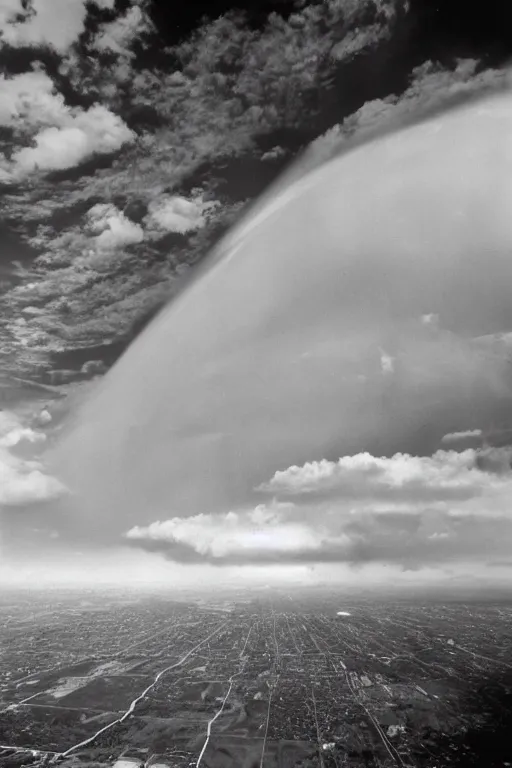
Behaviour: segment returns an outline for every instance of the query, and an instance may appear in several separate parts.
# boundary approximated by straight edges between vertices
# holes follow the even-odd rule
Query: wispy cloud
[[[448,433],[442,437],[442,443],[451,443],[458,442],[474,438],[481,438],[483,434],[482,430],[478,429],[471,430],[466,430],[458,432]]]
[[[125,12],[119,16],[113,21],[102,24],[90,46],[98,51],[112,52],[124,56],[132,56],[131,47],[136,40],[153,29],[150,19],[143,6],[148,4],[140,2],[127,8]]]

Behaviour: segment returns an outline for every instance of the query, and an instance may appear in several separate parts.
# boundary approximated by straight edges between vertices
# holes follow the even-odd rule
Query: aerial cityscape
[[[95,766],[239,767],[256,768],[367,766],[422,768],[457,766],[505,766],[512,762],[512,748],[507,733],[512,721],[512,667],[510,655],[512,604],[504,600],[485,602],[377,600],[364,596],[341,599],[333,590],[282,591],[266,590],[199,599],[106,592],[40,594],[6,593],[1,594],[1,674],[0,766],[30,765]]]
[[[207,0],[0,0],[0,768],[512,768],[512,2],[502,0]]]

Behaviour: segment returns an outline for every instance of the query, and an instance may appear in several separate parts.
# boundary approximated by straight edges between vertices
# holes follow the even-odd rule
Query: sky
[[[422,3],[341,1],[270,4],[242,13],[232,5],[215,8],[203,22],[200,7],[169,25],[158,3],[36,0],[23,11],[14,0],[0,1],[0,184],[0,232],[6,248],[1,265],[0,330],[3,364],[0,385],[0,569],[5,583],[166,583],[180,585],[248,583],[375,585],[501,585],[510,581],[512,530],[508,501],[512,485],[512,318],[509,305],[512,100],[508,54],[495,26],[466,17],[456,36],[449,17],[429,16]]]

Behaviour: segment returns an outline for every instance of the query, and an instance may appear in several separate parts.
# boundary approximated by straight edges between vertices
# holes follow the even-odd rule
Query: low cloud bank
[[[168,559],[184,563],[204,562],[217,565],[313,563],[342,563],[359,564],[377,561],[416,569],[429,564],[472,559],[481,563],[488,557],[507,552],[512,542],[512,514],[508,508],[512,490],[511,449],[490,448],[485,450],[439,451],[430,458],[398,454],[389,458],[372,456],[367,453],[341,458],[338,462],[318,461],[280,471],[258,490],[277,494],[275,499],[254,509],[220,514],[202,514],[185,518],[179,517],[131,528],[125,538],[134,546],[164,554]]]

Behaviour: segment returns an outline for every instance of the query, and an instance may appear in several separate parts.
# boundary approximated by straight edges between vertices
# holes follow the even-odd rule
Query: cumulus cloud
[[[191,199],[187,199],[179,196],[163,196],[150,204],[147,220],[149,225],[165,231],[183,234],[203,227],[207,220],[208,214],[217,209],[218,203],[211,201],[206,201],[200,196]]]
[[[262,161],[266,161],[279,160],[287,154],[287,150],[280,146],[276,146],[262,154],[261,159]]]
[[[55,85],[51,78],[42,70],[36,70],[9,77],[0,74],[0,125],[6,126],[27,125],[31,126],[60,124],[67,118],[69,111],[61,94],[55,92]]]
[[[280,505],[269,509],[261,505],[252,511],[230,512],[224,515],[202,514],[188,518],[173,518],[166,521],[153,523],[148,526],[135,526],[125,534],[130,542],[150,549],[163,551],[172,559],[185,562],[206,561],[219,564],[271,562],[292,560],[300,553],[308,552],[314,561],[316,553],[320,553],[325,543],[324,538],[327,532],[323,533],[320,528],[314,530],[305,524],[284,519],[284,508],[290,514],[290,505]]]
[[[35,170],[62,170],[74,167],[95,154],[110,154],[120,149],[122,145],[133,140],[134,134],[119,117],[100,105],[95,105],[87,110],[71,113],[59,125],[42,129],[34,137],[35,146],[22,148],[13,153],[12,160],[15,172],[24,175]]]
[[[46,435],[23,425],[21,421],[13,414],[3,411],[0,415],[0,506],[13,506],[29,504],[48,500],[61,495],[65,492],[65,488],[60,481],[45,472],[40,461],[21,458],[12,451],[24,442],[34,445],[45,442]]]
[[[9,161],[5,158],[1,161],[2,173],[6,180],[22,177],[36,170],[46,171],[67,169],[75,166],[94,154],[107,154],[117,151],[126,143],[133,141],[134,135],[121,118],[102,105],[96,104],[86,110],[78,107],[68,107],[64,98],[56,89],[55,83],[41,68],[33,71],[10,77],[0,76],[0,125],[12,128],[19,133],[32,139],[32,145],[15,148]]]
[[[0,411],[0,446],[6,448],[13,447],[23,441],[27,441],[30,443],[40,443],[46,441],[46,436],[43,432],[39,432],[27,426],[23,426],[19,420],[14,414],[4,411]]]
[[[106,373],[107,367],[103,361],[99,360],[89,360],[84,363],[81,368],[81,373],[88,375],[94,375],[92,376],[100,375]]]
[[[11,506],[34,503],[51,499],[61,495],[65,492],[64,486],[55,478],[45,473],[39,463],[24,461],[13,456],[5,451],[0,451],[0,505]]]
[[[0,439],[0,446],[7,447],[11,447],[16,445],[25,440],[31,443],[40,443],[45,442],[47,436],[42,433],[37,432],[27,427],[20,427],[14,429],[6,435]]]
[[[143,228],[126,217],[124,213],[111,204],[104,204],[100,203],[92,207],[88,212],[87,217],[89,225],[93,232],[97,233],[94,239],[95,246],[101,249],[114,249],[114,248],[142,242],[144,238],[144,233]]]
[[[36,416],[36,422],[42,426],[48,425],[52,420],[52,416],[50,412],[45,408]]]
[[[31,47],[48,46],[63,54],[76,40],[83,30],[86,16],[86,7],[85,0],[35,0],[22,6],[21,0],[1,0],[0,5],[0,43],[14,47]]]
[[[277,471],[268,483],[261,485],[259,490],[277,494],[281,496],[294,497],[307,495],[364,498],[431,501],[453,499],[467,499],[478,495],[495,482],[493,476],[480,471],[478,463],[483,455],[474,450],[469,449],[463,452],[438,450],[433,456],[415,456],[399,453],[389,457],[376,457],[368,453],[342,457],[336,462],[325,460],[305,463],[301,466],[293,466],[283,471]]]
[[[509,510],[509,500],[512,490],[511,449],[490,449],[484,452],[468,451],[461,453],[440,451],[430,458],[398,454],[389,458],[379,458],[366,454],[344,457],[337,462],[313,462],[278,473],[262,489],[278,494],[269,505],[262,504],[251,510],[221,514],[201,514],[186,518],[178,517],[144,526],[135,526],[126,533],[127,540],[134,546],[162,553],[169,559],[184,562],[209,562],[218,565],[283,563],[360,563],[378,561],[419,568],[427,563],[459,560],[484,562],[487,556],[507,552],[512,542],[512,516]],[[292,494],[295,503],[281,500]]]

